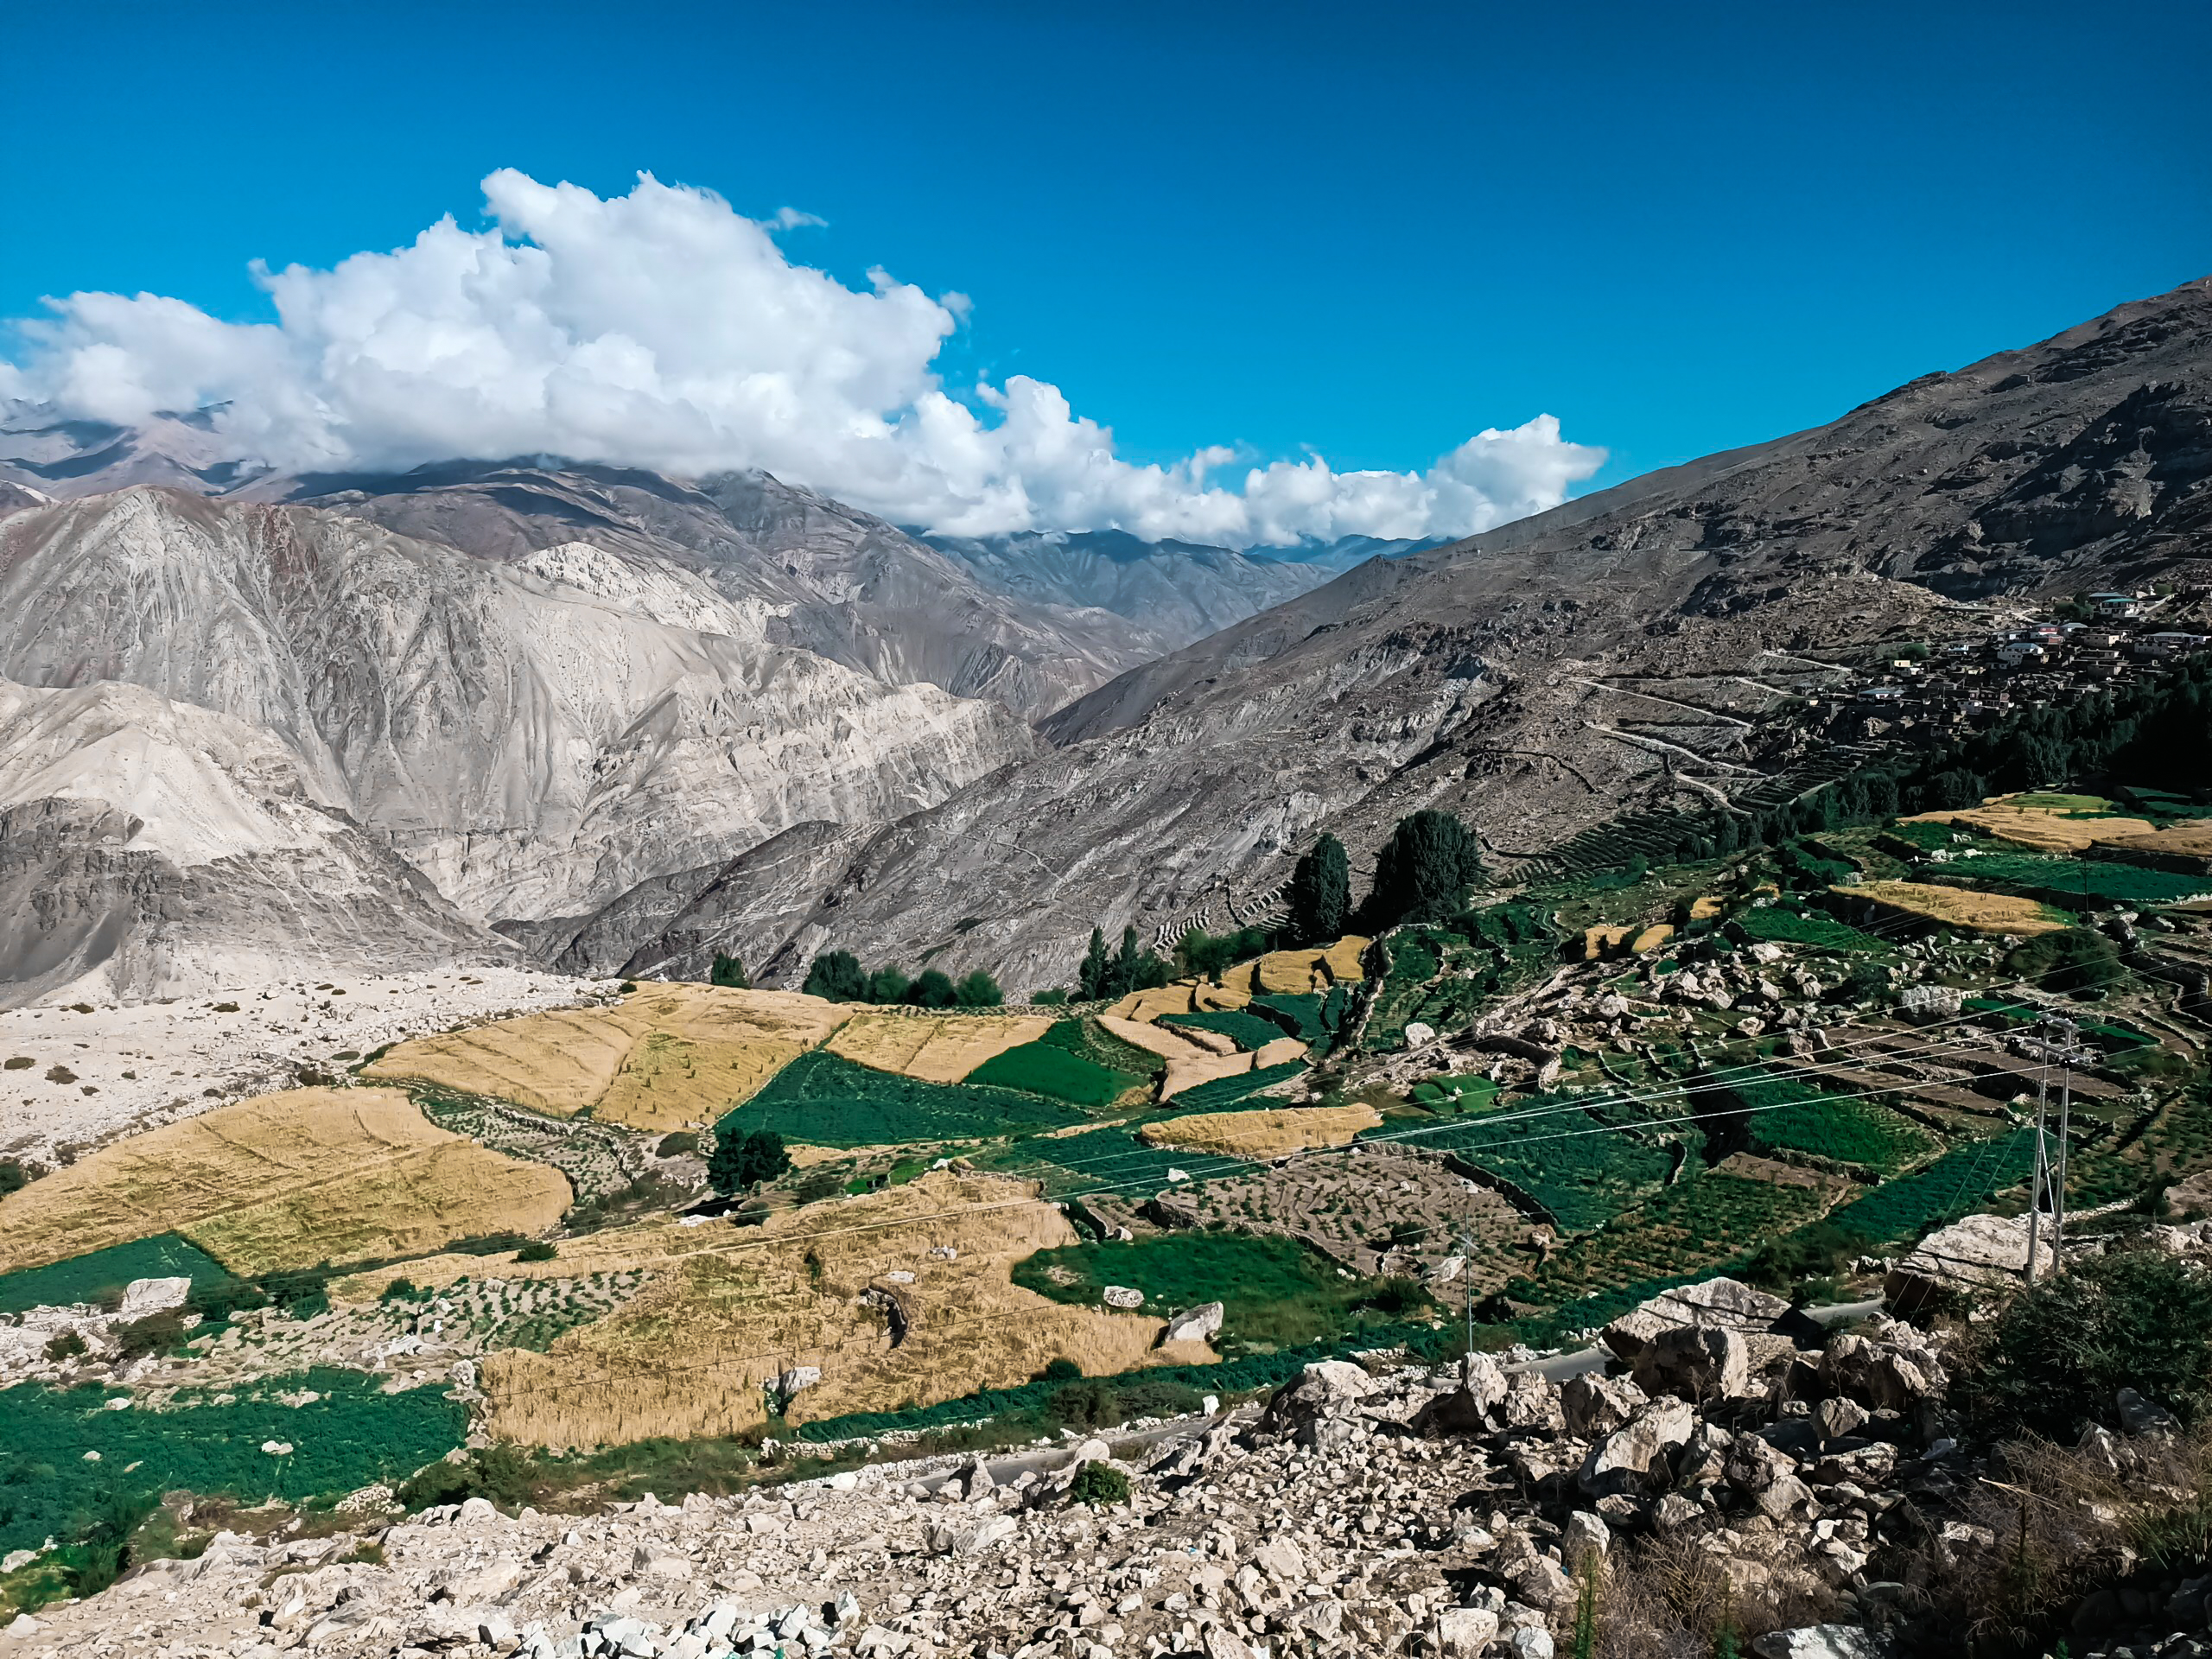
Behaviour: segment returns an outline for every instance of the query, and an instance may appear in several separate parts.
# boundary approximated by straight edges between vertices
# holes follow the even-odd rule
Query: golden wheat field
[[[995,1055],[1040,1038],[1053,1022],[1048,1016],[874,1012],[854,1014],[825,1044],[829,1050],[856,1063],[925,1081],[955,1084]]]
[[[2171,855],[2199,860],[2212,860],[2212,818],[2201,818],[2177,823],[2150,833],[2099,836],[2098,842],[2129,851]]]
[[[2069,924],[2046,906],[2026,898],[1937,885],[1881,880],[1834,890],[1847,896],[1869,900],[1881,907],[1954,926],[1991,934],[2027,936],[2060,931]]]
[[[365,1070],[378,1079],[418,1081],[511,1101],[554,1116],[569,1116],[590,1107],[598,1116],[649,1131],[705,1124],[749,1097],[793,1058],[827,1039],[852,1013],[847,1007],[797,993],[734,989],[685,983],[644,986],[614,1007],[531,1015],[400,1044]]]
[[[912,1400],[924,1404],[1028,1380],[1053,1358],[1066,1357],[1094,1375],[1160,1363],[1204,1363],[1214,1356],[1203,1344],[1159,1347],[1160,1320],[1054,1303],[1010,1283],[1011,1268],[1034,1251],[1077,1242],[1067,1219],[1026,1182],[939,1171],[900,1187],[772,1217],[760,1228],[628,1229],[637,1244],[676,1246],[644,1292],[614,1315],[563,1335],[547,1353],[507,1351],[484,1361],[488,1433],[558,1448],[671,1436],[736,1433],[766,1421],[762,1382],[795,1367],[818,1367],[822,1381],[796,1395],[785,1414],[794,1423]],[[556,1265],[581,1272],[580,1258]]]
[[[2082,808],[2069,804],[2037,804],[2035,798],[2001,797],[1991,798],[1977,807],[1924,813],[1902,821],[1966,826],[2005,841],[2044,851],[2081,853],[2097,842],[2152,833],[2156,827],[2140,818],[2084,816]],[[2096,810],[2109,804],[2089,800],[2089,810]]]
[[[1361,1131],[1380,1126],[1382,1118],[1373,1106],[1357,1102],[1341,1105],[1185,1115],[1143,1126],[1137,1137],[1148,1145],[1231,1156],[1265,1159],[1313,1148],[1348,1146]]]
[[[0,1212],[0,1272],[33,1267],[162,1232],[179,1232],[240,1274],[437,1249],[456,1238],[503,1231],[538,1232],[557,1222],[573,1196],[566,1179],[551,1166],[505,1157],[431,1124],[403,1091],[387,1089],[306,1089],[255,1097],[113,1144],[24,1188]]]

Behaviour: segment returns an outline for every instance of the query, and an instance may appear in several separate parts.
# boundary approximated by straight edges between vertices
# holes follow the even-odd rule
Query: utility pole
[[[2047,1015],[2044,1039],[2041,1045],[2042,1070],[2038,1080],[2038,1093],[2030,1194],[2031,1200],[2025,1281],[2031,1287],[2037,1281],[2040,1242],[2043,1193],[2048,1173],[2045,1133],[2050,1064]]]
[[[2059,1020],[2056,1022],[2064,1038],[2059,1116],[2058,1165],[2053,1209],[2052,1240],[2054,1263],[2057,1261],[2062,1242],[2066,1201],[2071,1072],[2075,1060],[2079,1027],[2070,1020]]]
[[[1470,1215],[1459,1236],[1462,1261],[1461,1273],[1465,1313],[1465,1345],[1463,1351],[1462,1382],[1464,1385],[1470,1382],[1475,1318],[1471,1266],[1474,1242],[1471,1215]]]

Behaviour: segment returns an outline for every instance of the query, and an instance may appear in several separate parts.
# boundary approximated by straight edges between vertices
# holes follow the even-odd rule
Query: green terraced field
[[[191,1277],[195,1287],[226,1283],[233,1277],[219,1263],[175,1234],[168,1234],[104,1249],[44,1267],[0,1274],[0,1313],[16,1313],[34,1306],[95,1303],[111,1293],[118,1296],[129,1281],[142,1278]]]
[[[2033,1165],[2033,1130],[2024,1128],[1993,1140],[1956,1147],[1922,1171],[1884,1183],[1831,1214],[1833,1223],[1875,1243],[1904,1241],[1955,1220],[1983,1205],[1993,1193],[2026,1179]]]
[[[1946,879],[2017,894],[2063,907],[2080,908],[2091,902],[2149,906],[2172,904],[2212,893],[2212,878],[2172,874],[2117,862],[2008,853],[1988,855],[1947,867]]]
[[[62,1391],[28,1383],[0,1393],[0,1553],[76,1535],[111,1497],[185,1488],[202,1495],[232,1495],[253,1503],[271,1494],[296,1503],[317,1495],[340,1495],[378,1481],[395,1482],[457,1446],[467,1432],[467,1408],[444,1397],[442,1383],[386,1395],[380,1379],[332,1369],[264,1381],[230,1405],[194,1404],[162,1411],[103,1409],[110,1391],[95,1386]],[[275,1395],[304,1388],[321,1397],[299,1408],[285,1406]],[[269,1440],[293,1446],[289,1454],[273,1455],[259,1448]]]
[[[1246,1104],[1257,1109],[1282,1103],[1279,1101],[1251,1099],[1261,1090],[1300,1074],[1307,1068],[1302,1059],[1205,1082],[1180,1091],[1167,1103],[1177,1115],[1222,1111]]]
[[[1730,919],[1729,929],[1740,932],[1746,941],[1795,944],[1836,952],[1861,952],[1884,950],[1883,941],[1819,913],[1803,913],[1776,906],[1746,909]]]
[[[1285,1035],[1286,1031],[1273,1021],[1239,1011],[1217,1010],[1161,1015],[1157,1022],[1161,1026],[1203,1030],[1228,1037],[1243,1052],[1255,1052]]]
[[[1770,1152],[1796,1152],[1886,1175],[1894,1173],[1935,1154],[1939,1145],[1934,1135],[1878,1102],[1825,1091],[1791,1079],[1766,1077],[1734,1083],[1724,1092],[1744,1114],[1740,1125],[1755,1148]]]
[[[1818,1217],[1827,1199],[1820,1188],[1796,1187],[1709,1171],[1664,1189],[1554,1252],[1537,1274],[1514,1282],[1505,1293],[1515,1300],[1548,1307],[1563,1306],[1596,1292],[1615,1291],[1667,1276],[1700,1272],[1726,1262]]]
[[[963,1080],[966,1084],[996,1087],[1042,1095],[1079,1107],[1099,1109],[1110,1106],[1128,1092],[1147,1087],[1147,1077],[1103,1066],[1077,1050],[1041,1039],[995,1055]]]
[[[973,1159],[977,1167],[1042,1178],[1047,1197],[1064,1198],[1113,1190],[1136,1200],[1171,1186],[1169,1170],[1181,1170],[1196,1182],[1243,1171],[1251,1166],[1241,1160],[1185,1150],[1168,1150],[1144,1147],[1126,1128],[1107,1128],[1072,1135],[1041,1136]]]
[[[1094,1243],[1039,1252],[1014,1268],[1013,1281],[1055,1300],[1081,1306],[1099,1306],[1103,1287],[1118,1284],[1143,1291],[1147,1300],[1145,1313],[1160,1316],[1213,1300],[1224,1304],[1224,1332],[1217,1345],[1225,1352],[1313,1342],[1336,1335],[1353,1322],[1358,1305],[1374,1292],[1374,1285],[1340,1278],[1334,1263],[1303,1244],[1283,1237],[1190,1230],[1128,1241]]]
[[[1010,1089],[971,1084],[938,1084],[876,1071],[817,1049],[791,1063],[750,1100],[725,1116],[715,1127],[718,1135],[768,1128],[795,1142],[836,1147],[899,1144],[1025,1135],[1081,1123],[1086,1116],[1071,1103]]]
[[[1492,1118],[1426,1131],[1414,1143],[1428,1151],[1450,1154],[1515,1185],[1544,1208],[1567,1231],[1581,1231],[1596,1227],[1655,1190],[1664,1181],[1674,1162],[1667,1147],[1620,1132],[1599,1132],[1599,1120],[1591,1113],[1574,1109],[1535,1117],[1522,1114],[1569,1103],[1537,1098],[1516,1103],[1502,1122]]]
[[[1131,1073],[1145,1078],[1156,1077],[1165,1071],[1166,1059],[1125,1041],[1103,1029],[1092,1017],[1059,1020],[1038,1041],[1072,1052],[1106,1070]]]

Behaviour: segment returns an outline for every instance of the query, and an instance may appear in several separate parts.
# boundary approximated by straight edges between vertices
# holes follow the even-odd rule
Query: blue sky
[[[1037,375],[1116,435],[1122,458],[1165,463],[1211,443],[1269,458],[1318,448],[1335,467],[1421,468],[1479,429],[1556,415],[1566,437],[1610,450],[1598,483],[1819,422],[1910,377],[2039,337],[2116,304],[2212,271],[2212,6],[2027,6],[1568,7],[1212,6],[122,6],[15,10],[0,315],[76,289],[153,290],[233,320],[268,315],[245,262],[321,264],[405,243],[443,213],[481,225],[484,176],[502,167],[618,196],[639,172],[713,190],[755,217],[789,205],[829,221],[780,237],[785,255],[863,288],[869,267],[974,305],[934,365],[949,381]]]

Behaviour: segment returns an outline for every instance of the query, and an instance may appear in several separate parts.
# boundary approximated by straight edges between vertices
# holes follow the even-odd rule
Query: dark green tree
[[[963,976],[955,986],[955,998],[957,1005],[963,1007],[985,1007],[1000,1006],[1003,1001],[1002,991],[995,979],[985,970],[977,969]]]
[[[927,969],[912,982],[905,999],[914,1005],[931,1008],[944,1008],[957,1006],[957,989],[949,976],[938,969]]]
[[[1166,985],[1172,975],[1169,963],[1140,944],[1135,927],[1126,925],[1120,947],[1109,966],[1103,995],[1111,997]]]
[[[1458,817],[1440,810],[1424,810],[1401,819],[1378,854],[1376,879],[1366,906],[1368,925],[1378,931],[1403,921],[1431,919],[1459,911],[1464,889],[1482,874],[1476,836]]]
[[[836,1001],[855,1001],[868,1000],[868,979],[855,957],[848,950],[830,950],[813,959],[801,989],[806,994]]]
[[[750,988],[750,981],[740,957],[718,951],[715,953],[710,970],[710,983],[714,986],[743,989]]]
[[[1344,847],[1333,835],[1324,833],[1315,846],[1298,861],[1292,875],[1287,897],[1290,914],[1289,929],[1293,941],[1304,945],[1333,942],[1344,934],[1351,912],[1350,865]]]
[[[2072,927],[2033,937],[2011,952],[2004,963],[2006,971],[2050,990],[2066,993],[2101,989],[2125,977],[2119,946],[2104,934],[2086,928]]]
[[[915,983],[897,967],[887,965],[874,970],[868,977],[866,1001],[879,1004],[894,1004],[907,1001],[913,994]]]
[[[1082,999],[1085,1001],[1099,1000],[1107,995],[1106,987],[1110,969],[1110,963],[1101,928],[1093,926],[1088,950],[1079,970],[1079,988]]]
[[[761,1182],[775,1179],[791,1167],[791,1161],[779,1133],[770,1130],[754,1130],[741,1134],[719,1135],[708,1166],[709,1184],[717,1194],[728,1198],[750,1190]]]

